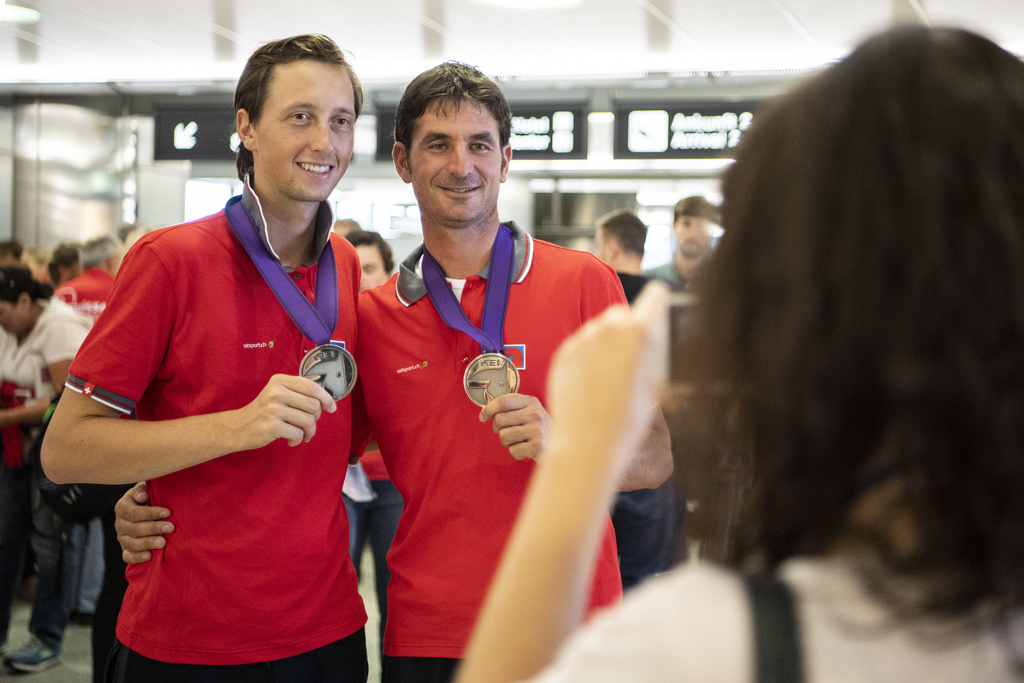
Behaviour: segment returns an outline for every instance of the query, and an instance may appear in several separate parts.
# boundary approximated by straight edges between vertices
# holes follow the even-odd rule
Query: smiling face
[[[347,72],[340,66],[308,59],[275,66],[268,93],[259,119],[253,122],[243,108],[237,112],[237,129],[243,145],[252,152],[254,164],[252,182],[265,211],[276,214],[286,213],[297,208],[315,211],[317,203],[328,198],[350,164],[356,115],[353,86]]]
[[[418,202],[425,229],[431,224],[456,229],[497,227],[498,222],[497,201],[500,184],[505,181],[512,152],[510,143],[501,147],[497,122],[487,108],[473,101],[464,101],[457,104],[431,105],[415,123],[409,147],[397,142],[393,150],[393,157],[399,174],[406,183],[411,183]]]

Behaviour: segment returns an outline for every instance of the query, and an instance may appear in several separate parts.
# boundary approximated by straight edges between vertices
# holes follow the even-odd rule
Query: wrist
[[[248,450],[259,446],[249,444],[254,431],[245,427],[242,408],[209,414],[212,439],[210,443],[213,447],[212,457],[219,457],[230,453]]]

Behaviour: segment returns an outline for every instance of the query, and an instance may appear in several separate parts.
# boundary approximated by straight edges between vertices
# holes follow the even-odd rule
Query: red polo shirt
[[[54,295],[68,304],[77,311],[89,317],[95,322],[103,311],[114,283],[114,277],[107,272],[97,267],[92,267],[85,270],[82,275],[67,282],[55,289]]]
[[[494,434],[491,424],[478,421],[479,407],[471,402],[462,386],[466,365],[480,353],[480,345],[465,334],[447,327],[424,292],[416,265],[422,252],[418,248],[387,285],[364,292],[360,298],[360,339],[357,358],[367,412],[390,477],[404,499],[405,507],[387,560],[392,574],[388,590],[388,614],[384,650],[390,656],[461,657],[524,496],[535,462],[515,460]],[[511,288],[503,337],[508,351],[520,366],[520,392],[545,401],[547,373],[553,353],[567,336],[611,304],[626,302],[616,273],[591,255],[534,240],[511,223],[516,241],[516,279]],[[621,588],[613,529],[609,521],[591,590],[590,605],[596,607],[619,601]],[[460,301],[472,324],[480,325],[486,280],[475,275],[467,280]]]
[[[352,634],[366,621],[349,552],[347,520],[341,494],[351,433],[350,399],[344,399],[335,413],[321,416],[313,440],[292,448],[281,438],[260,449],[231,454],[147,482],[152,503],[170,508],[176,531],[148,563],[128,566],[129,587],[118,623],[117,638],[136,653],[168,663],[237,664],[278,659],[306,652]],[[254,399],[274,373],[297,374],[301,358],[314,344],[298,330],[259,273],[221,213],[195,222],[157,230],[141,238],[125,259],[104,315],[85,341],[70,370],[69,387],[143,420],[164,420],[241,408]],[[336,257],[340,307],[333,338],[353,349],[357,334],[356,303],[360,273],[356,251],[345,239],[330,235]],[[297,268],[292,279],[312,301],[317,272],[317,265]],[[325,241],[332,216],[327,205],[321,206],[320,237]]]

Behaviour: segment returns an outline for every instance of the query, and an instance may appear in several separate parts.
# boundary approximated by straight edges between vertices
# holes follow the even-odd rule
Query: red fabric
[[[20,422],[14,422],[2,428],[2,439],[4,451],[4,466],[12,468],[23,467],[23,435]],[[0,408],[6,409],[19,407],[23,405],[25,401],[24,396],[19,393],[17,384],[5,381],[0,384]]]
[[[360,462],[368,479],[374,481],[385,480],[389,479],[387,470],[381,455],[379,451],[365,453],[360,459]]]
[[[85,270],[82,275],[63,284],[55,290],[54,295],[68,304],[77,311],[96,321],[104,309],[114,283],[114,277],[100,268],[93,267]]]
[[[347,519],[341,495],[351,434],[349,399],[319,419],[312,441],[291,447],[281,438],[260,449],[230,454],[148,482],[152,504],[169,507],[176,530],[149,563],[128,566],[129,585],[117,627],[118,640],[146,657],[173,663],[224,665],[276,660],[314,649],[355,633],[366,621],[349,552]],[[241,408],[255,398],[274,373],[297,374],[301,359],[315,344],[298,331],[235,237],[222,212],[192,223],[156,230],[143,237],[125,258],[106,308],[72,364],[68,388],[94,386],[93,399],[134,409],[139,420],[162,420]],[[356,303],[360,273],[356,251],[345,239],[332,235],[339,287],[339,319],[332,338],[354,349],[357,334]],[[293,280],[309,298],[314,293],[317,265],[297,269]]]
[[[387,285],[366,291],[360,297],[360,341],[357,356],[365,406],[390,477],[406,504],[387,560],[391,571],[384,652],[391,656],[460,658],[524,497],[535,462],[515,460],[494,434],[491,424],[478,421],[479,408],[468,399],[462,383],[466,364],[480,353],[479,344],[444,325],[426,296],[407,307],[397,298],[394,278]],[[567,336],[610,305],[626,302],[616,273],[591,255],[534,240],[533,265],[521,283],[511,285],[504,337],[506,345],[525,344],[525,354],[516,352],[522,363],[520,393],[545,399],[547,370],[555,350]],[[617,602],[622,595],[614,534],[609,518],[589,598],[590,609]],[[480,324],[486,281],[474,275],[467,279],[461,301],[471,323]]]

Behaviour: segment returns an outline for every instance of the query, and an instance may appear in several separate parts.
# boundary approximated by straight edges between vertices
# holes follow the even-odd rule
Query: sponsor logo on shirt
[[[274,341],[262,341],[264,342],[259,342],[243,343],[243,349],[260,349],[264,348],[271,349],[274,347]]]
[[[504,346],[504,355],[510,359],[517,370],[526,370],[526,344],[513,344]],[[401,374],[425,368],[426,368],[429,362],[425,360],[419,363],[400,368],[396,372],[396,374]]]
[[[428,361],[425,360],[420,363],[412,365],[398,369],[396,374],[403,374],[403,373],[427,367]]]

